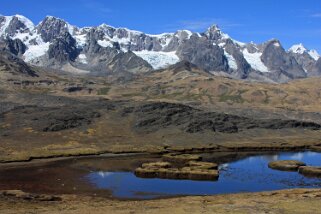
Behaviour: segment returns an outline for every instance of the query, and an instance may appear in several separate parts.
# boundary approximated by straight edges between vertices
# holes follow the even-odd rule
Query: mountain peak
[[[97,27],[102,28],[110,28],[108,27],[115,28],[112,26],[108,25],[105,23],[102,24]]]
[[[69,23],[62,19],[54,17],[55,16],[46,16],[46,18],[37,25],[37,32],[42,35],[41,36],[44,42],[47,42],[52,40],[58,36],[65,32],[69,32],[71,35],[75,31],[76,27],[73,26],[69,24]]]
[[[297,54],[302,54],[306,53],[310,55],[316,62],[320,57],[319,53],[315,50],[309,50],[301,43],[294,45],[287,51]]]
[[[32,21],[22,15],[16,14],[17,15],[9,16],[0,16],[0,36],[5,36],[3,37],[10,36],[14,36],[18,33],[24,33],[28,31],[32,31],[34,28],[35,27]]]
[[[206,30],[209,32],[221,31],[221,30],[217,24],[213,24]]]
[[[49,16],[46,16],[44,20],[40,22],[39,26],[40,25],[46,23],[59,23],[64,24],[68,27],[71,26],[68,22],[63,19],[48,15]]]
[[[7,37],[12,40],[19,39],[20,43],[25,46],[25,52],[20,54],[25,61],[38,66],[46,66],[63,69],[64,63],[73,62],[75,68],[83,69],[85,63],[88,70],[93,69],[97,72],[105,72],[106,64],[110,65],[117,61],[117,66],[108,68],[108,72],[119,69],[126,63],[133,63],[133,61],[129,62],[132,57],[141,59],[132,64],[125,65],[129,72],[133,66],[141,66],[146,67],[146,63],[155,69],[165,68],[180,61],[185,60],[209,72],[213,71],[232,72],[237,78],[245,76],[252,71],[260,72],[264,76],[266,72],[289,70],[295,75],[302,73],[300,68],[306,65],[301,62],[293,67],[294,57],[309,59],[312,64],[321,57],[317,52],[308,50],[301,44],[292,47],[289,51],[285,51],[279,40],[273,39],[259,45],[252,43],[241,43],[224,33],[217,24],[212,25],[202,34],[186,30],[178,30],[172,33],[165,33],[157,35],[146,34],[142,32],[104,24],[94,27],[79,28],[71,25],[63,19],[52,16],[47,16],[32,30],[34,25],[30,20],[21,15],[9,16],[0,16],[0,35],[4,41]],[[286,81],[292,78],[285,75],[281,81],[274,74],[268,77],[275,82]],[[290,51],[304,53],[304,58],[297,54],[290,54]],[[19,45],[12,46],[13,50],[20,49]],[[188,63],[177,64],[189,68]],[[73,57],[64,57],[65,52]]]
[[[47,15],[44,20],[60,20],[65,22],[63,19],[55,17],[56,16]]]
[[[230,36],[222,32],[222,31],[217,24],[214,24],[210,26],[205,33],[210,40],[229,39],[230,37]]]
[[[297,53],[302,54],[307,51],[307,50],[302,43],[298,43],[300,44],[293,45],[289,50],[289,52]]]
[[[271,39],[265,43],[268,45],[274,45],[276,47],[281,47],[282,46],[280,41],[278,39],[272,38],[274,39]]]

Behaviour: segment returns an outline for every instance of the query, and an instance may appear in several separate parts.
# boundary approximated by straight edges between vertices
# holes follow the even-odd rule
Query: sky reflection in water
[[[267,165],[270,161],[279,160],[300,160],[310,165],[321,166],[321,154],[312,152],[299,152],[297,153],[281,153],[277,155],[268,155],[254,156],[230,163],[220,165],[220,178],[217,182],[205,181],[173,180],[161,179],[144,179],[136,177],[132,172],[92,172],[85,177],[91,183],[100,189],[107,189],[113,191],[113,196],[121,198],[130,198],[145,199],[156,198],[164,196],[183,195],[208,195],[229,193],[248,192],[266,191],[293,188],[321,188],[321,178],[307,178],[296,172],[286,172],[269,169]]]

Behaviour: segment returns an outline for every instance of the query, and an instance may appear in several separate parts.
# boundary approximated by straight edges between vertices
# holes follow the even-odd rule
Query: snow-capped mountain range
[[[99,75],[112,74],[122,72],[133,73],[144,72],[164,68],[182,61],[189,61],[205,71],[214,74],[223,72],[235,78],[277,82],[285,82],[292,79],[321,75],[321,62],[320,55],[314,50],[308,50],[301,44],[295,45],[288,50],[284,50],[280,41],[273,39],[261,44],[238,42],[224,33],[215,25],[211,26],[203,33],[198,33],[185,30],[180,30],[174,33],[167,33],[156,35],[146,34],[142,32],[130,30],[126,28],[116,28],[105,24],[95,27],[88,27],[78,28],[59,18],[48,16],[36,26],[27,18],[20,15],[14,16],[0,16],[0,32],[1,48],[12,53],[30,64],[78,73],[89,73]]]

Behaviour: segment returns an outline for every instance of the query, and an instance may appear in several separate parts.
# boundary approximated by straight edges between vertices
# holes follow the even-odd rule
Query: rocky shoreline
[[[104,150],[90,151],[80,152],[78,151],[74,152],[72,151],[46,155],[32,156],[32,155],[21,158],[10,157],[10,159],[7,159],[0,156],[0,164],[19,163],[26,163],[37,160],[46,160],[64,158],[87,157],[93,157],[103,155],[113,154],[117,155],[128,154],[151,154],[164,155],[173,153],[184,154],[214,153],[231,152],[280,152],[301,151],[305,151],[309,150],[317,152],[321,151],[321,146],[319,142],[317,143],[313,143],[310,145],[303,143],[295,144],[273,143],[267,143],[259,145],[251,143],[245,144],[241,144],[232,146],[228,145],[207,145],[203,147],[199,146],[195,147],[177,147],[179,146],[171,147],[166,146],[162,147],[155,147],[151,149],[141,149],[129,150],[131,149],[123,150]],[[167,156],[169,159],[171,158]],[[166,155],[165,158],[166,161]]]
[[[269,192],[232,194],[228,195],[181,197],[153,200],[145,200],[141,201],[131,200],[114,200],[96,197],[88,197],[72,195],[53,196],[49,195],[34,195],[31,199],[28,197],[29,193],[25,193],[17,190],[11,191],[0,192],[0,209],[2,214],[23,213],[41,213],[52,214],[57,213],[76,214],[83,214],[90,213],[95,214],[106,213],[106,209],[110,213],[148,213],[152,214],[165,213],[186,213],[190,212],[199,213],[276,213],[318,213],[321,208],[320,200],[321,196],[321,189],[294,189]],[[51,199],[55,198],[59,200],[41,200],[44,199]]]

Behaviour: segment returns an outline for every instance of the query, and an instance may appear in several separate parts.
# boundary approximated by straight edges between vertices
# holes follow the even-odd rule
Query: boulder
[[[142,168],[169,168],[173,165],[171,163],[167,162],[154,162],[150,163],[146,163],[142,164]]]
[[[177,163],[185,163],[191,161],[200,161],[202,159],[199,155],[187,154],[165,154],[167,155],[163,155],[163,160],[166,161]]]
[[[219,176],[219,172],[216,170],[198,169],[191,167],[185,167],[180,169],[178,168],[144,168],[140,167],[135,170],[135,174],[137,177],[148,178],[153,178],[172,179],[176,179],[197,180],[217,180]]]
[[[300,161],[292,160],[281,160],[279,161],[275,161],[271,162],[268,164],[269,168],[278,170],[287,171],[296,171],[302,166],[306,166],[306,164]]]
[[[306,176],[310,176],[321,177],[321,168],[319,165],[318,167],[312,166],[302,166],[300,167],[299,168],[299,173],[304,175]]]
[[[38,201],[60,201],[63,199],[60,197],[51,195],[37,194],[33,194],[24,192],[20,190],[7,190],[0,192],[0,196],[2,196],[8,198],[14,198],[29,201],[33,201],[31,200]]]
[[[311,146],[310,149],[311,151],[316,152],[321,152],[321,145],[317,146]]]
[[[199,169],[213,169],[217,170],[218,168],[218,164],[209,162],[192,161],[191,161],[187,163],[187,165],[192,168]]]
[[[172,164],[168,162],[163,162],[145,163],[140,167],[135,170],[135,174],[137,177],[148,178],[176,179],[199,180],[217,180],[219,176],[218,165],[213,163],[206,162],[202,162],[190,161],[183,168],[178,168],[172,167]]]

